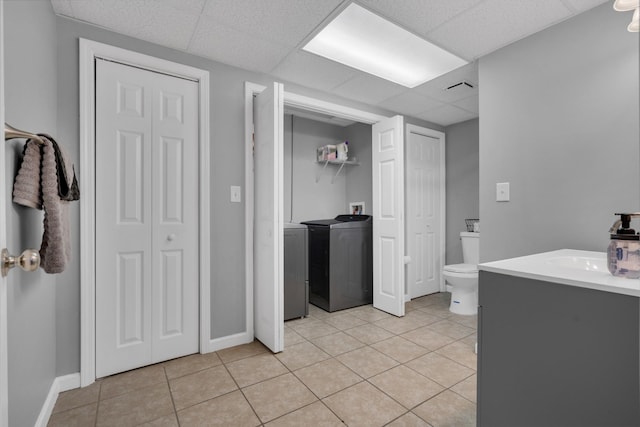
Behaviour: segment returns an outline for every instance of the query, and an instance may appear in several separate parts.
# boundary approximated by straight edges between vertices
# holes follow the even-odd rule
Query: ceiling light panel
[[[404,86],[412,88],[461,66],[468,62],[403,29],[354,3],[352,3],[312,39],[303,49],[332,60]]]

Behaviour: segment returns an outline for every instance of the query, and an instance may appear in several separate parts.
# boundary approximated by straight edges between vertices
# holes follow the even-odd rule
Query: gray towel
[[[41,265],[45,272],[52,274],[62,272],[71,258],[71,248],[68,207],[68,202],[61,199],[59,194],[58,173],[58,166],[56,160],[56,151],[52,142],[48,138],[41,135],[45,146],[41,146],[31,139],[26,142],[24,158],[14,184],[14,202],[22,205],[39,209],[44,208],[44,232],[40,251]]]
[[[52,137],[46,134],[38,134],[40,137],[44,137],[52,142],[55,152],[57,169],[58,183],[58,191],[59,195],[62,200],[73,201],[78,200],[80,195],[77,181],[75,175],[75,170],[73,165],[63,146],[59,145]]]
[[[42,209],[42,197],[40,185],[40,170],[42,157],[40,147],[35,141],[28,140],[24,148],[22,163],[19,170],[14,183],[13,196],[13,201],[18,204],[37,209]]]

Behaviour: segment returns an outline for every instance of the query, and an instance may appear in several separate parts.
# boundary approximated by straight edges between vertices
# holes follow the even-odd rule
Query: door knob
[[[20,256],[10,255],[6,248],[1,251],[1,263],[0,270],[3,277],[6,277],[9,270],[17,265],[19,265],[21,269],[28,272],[35,271],[40,265],[40,256],[38,251],[34,249],[25,249]]]
[[[173,241],[175,239],[176,235],[173,233],[172,233],[167,236],[167,241]]]

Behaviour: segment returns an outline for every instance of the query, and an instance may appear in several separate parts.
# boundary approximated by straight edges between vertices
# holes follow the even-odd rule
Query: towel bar
[[[36,141],[39,145],[44,145],[44,141],[37,135],[32,133],[23,131],[15,128],[5,122],[5,131],[4,129],[5,136],[5,140],[17,138],[23,138],[32,139]]]

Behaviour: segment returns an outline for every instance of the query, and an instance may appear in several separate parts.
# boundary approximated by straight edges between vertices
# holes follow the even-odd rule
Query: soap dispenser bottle
[[[640,212],[634,213],[616,213],[620,218],[613,225],[609,231],[611,240],[607,253],[608,268],[612,275],[628,278],[635,279],[640,278],[640,233],[636,233],[634,229],[630,228],[631,218],[640,218]]]

